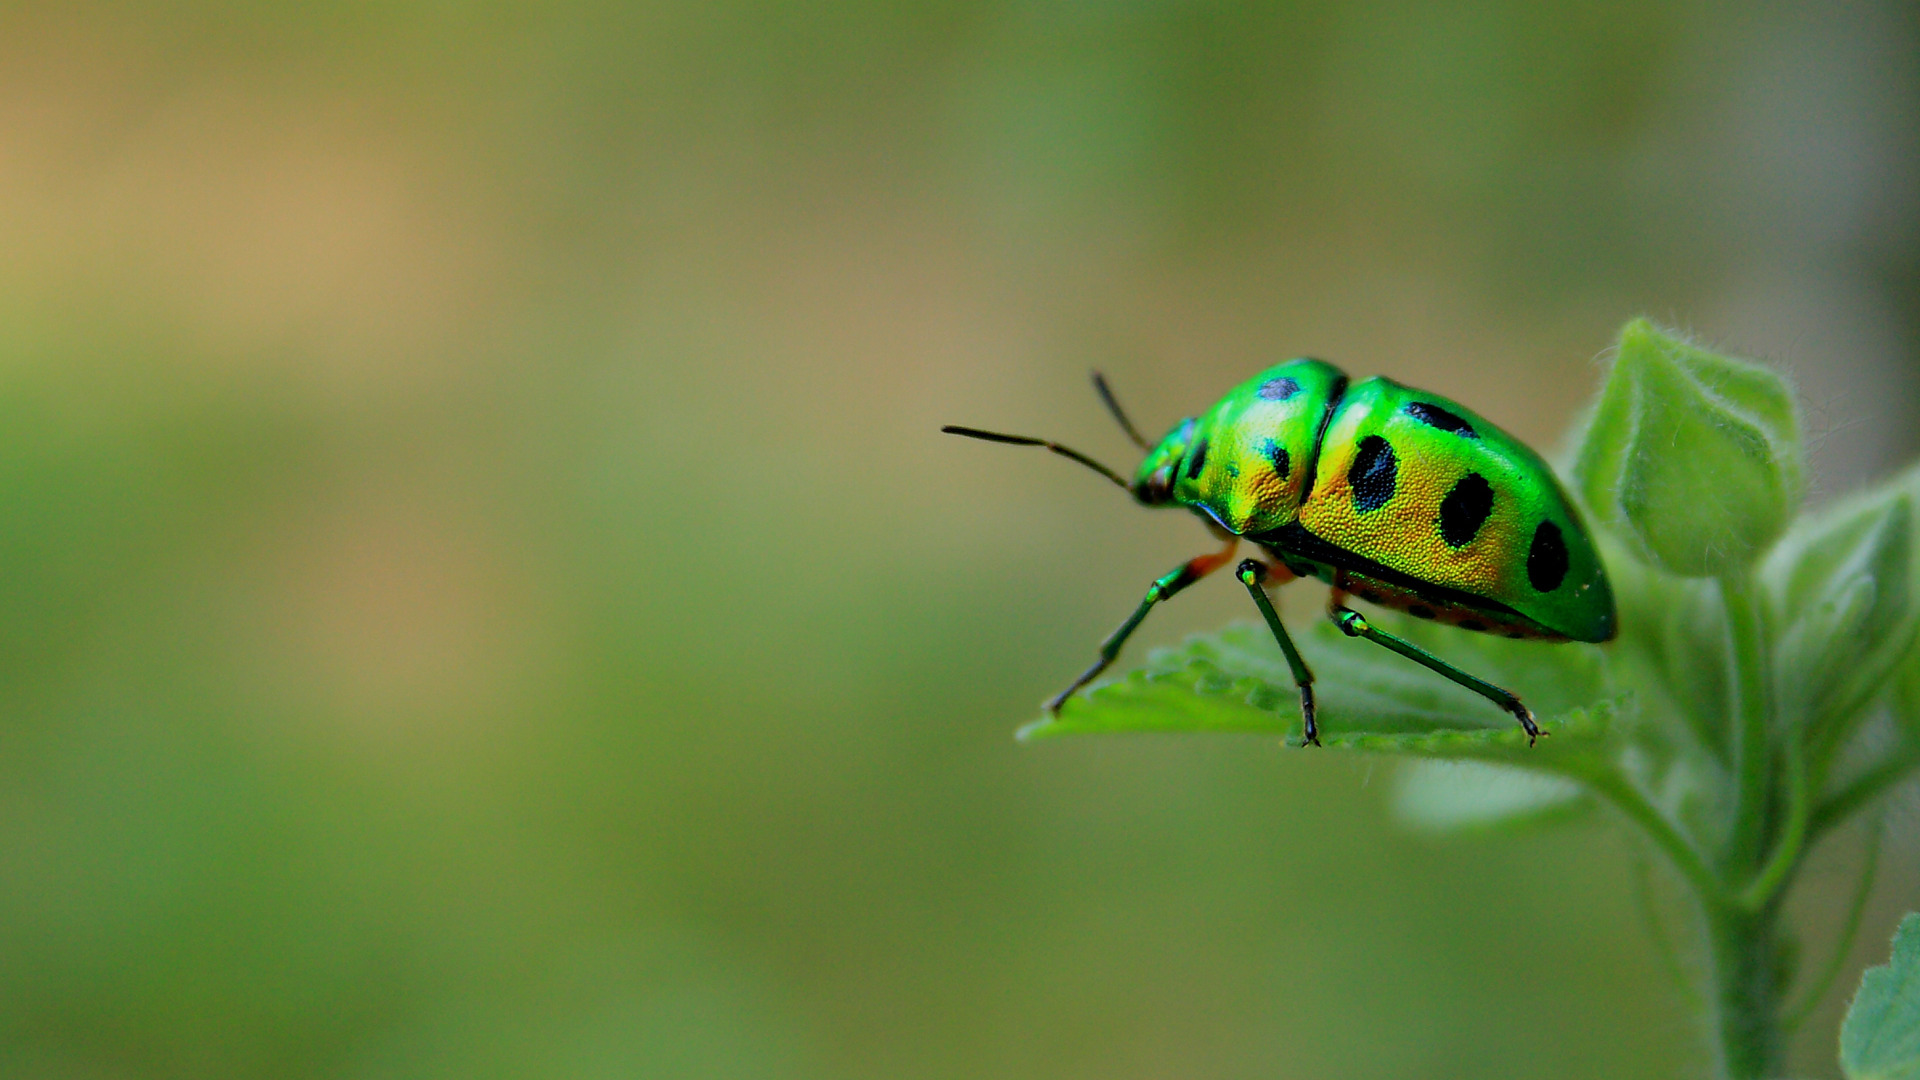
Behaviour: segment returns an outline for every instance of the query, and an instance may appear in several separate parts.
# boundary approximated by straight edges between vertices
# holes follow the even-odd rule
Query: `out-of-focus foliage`
[[[960,422],[1055,437],[1117,466],[1130,451],[1085,385],[1100,365],[1144,428],[1162,429],[1277,358],[1306,352],[1445,393],[1547,451],[1596,384],[1595,349],[1634,310],[1800,372],[1813,504],[1857,486],[1919,450],[1915,32],[1907,4],[1410,3],[292,4],[25,1],[0,9],[0,1076],[52,1080],[713,1076],[951,1078],[1693,1076],[1699,1055],[1629,889],[1636,852],[1596,814],[1490,841],[1396,829],[1392,759],[1288,749],[1271,736],[1014,743],[1007,732],[1070,676],[1151,579],[1211,542],[1188,519],[1143,513],[1071,466],[939,437]],[[1665,664],[1715,664],[1712,592],[1663,579],[1637,600],[1675,626]],[[1224,579],[1191,589],[1142,629],[1141,650],[1247,613],[1245,592]],[[1863,936],[1916,905],[1912,831],[1890,812],[1886,866]],[[1835,1006],[1806,1026],[1793,1074],[1831,1076]],[[1795,896],[1813,921],[1847,901],[1822,863]],[[1444,703],[1496,732],[1504,718],[1467,698]]]
[[[1773,588],[1773,603],[1779,619],[1779,663],[1774,672],[1779,694],[1790,715],[1804,717],[1810,743],[1829,752],[1841,745],[1892,675],[1913,658],[1916,633],[1920,628],[1920,566],[1912,537],[1916,526],[1915,501],[1897,485],[1883,488],[1807,522],[1771,555],[1763,574]]]
[[[1569,814],[1586,806],[1585,792],[1577,782],[1538,771],[1464,760],[1411,762],[1401,770],[1393,806],[1404,821],[1418,827],[1443,830],[1517,824],[1554,815]]]

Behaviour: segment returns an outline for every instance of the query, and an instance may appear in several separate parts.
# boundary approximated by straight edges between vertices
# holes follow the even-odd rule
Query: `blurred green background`
[[[1391,763],[1232,738],[1013,743],[1011,730],[1080,667],[1149,581],[1206,542],[1189,519],[1138,512],[1093,478],[1045,456],[938,437],[943,421],[1038,433],[1131,463],[1085,380],[1096,363],[1154,432],[1269,362],[1302,352],[1439,390],[1550,450],[1599,378],[1595,359],[1625,316],[1645,312],[1796,372],[1806,394],[1818,499],[1882,474],[1920,450],[1920,15],[1910,3],[1006,3],[82,4],[0,6],[0,1076],[25,1078],[430,1077],[1686,1077],[1705,1065],[1689,1006],[1650,948],[1631,886],[1638,851],[1601,816],[1519,836],[1431,837],[1395,824]],[[1877,962],[1897,913],[1920,904],[1911,790],[1854,961]],[[1856,831],[1818,854],[1795,899],[1815,957],[1831,937],[1861,845]],[[1151,620],[1136,650],[1250,614],[1232,583],[1209,582]],[[1834,1001],[1795,1044],[1797,1075],[1832,1076]]]

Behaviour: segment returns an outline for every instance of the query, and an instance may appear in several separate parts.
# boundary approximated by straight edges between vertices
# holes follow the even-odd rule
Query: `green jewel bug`
[[[1544,461],[1524,444],[1453,401],[1378,376],[1355,384],[1330,363],[1303,357],[1273,366],[1228,393],[1202,417],[1182,419],[1155,445],[1142,438],[1097,371],[1094,386],[1126,434],[1147,453],[1131,481],[1087,456],[1048,440],[948,425],[943,432],[996,442],[1040,446],[1102,473],[1144,506],[1189,508],[1224,544],[1220,550],[1192,558],[1152,583],[1137,610],[1101,645],[1097,661],[1044,706],[1051,713],[1108,667],[1152,607],[1228,563],[1242,540],[1253,543],[1269,557],[1240,561],[1236,572],[1283,651],[1301,695],[1304,743],[1318,745],[1312,676],[1267,596],[1266,586],[1312,576],[1332,586],[1327,615],[1344,634],[1375,642],[1489,699],[1519,720],[1531,743],[1541,733],[1530,710],[1515,695],[1375,626],[1346,604],[1348,596],[1468,630],[1546,642],[1605,642],[1615,636],[1615,605],[1599,554],[1573,505]]]

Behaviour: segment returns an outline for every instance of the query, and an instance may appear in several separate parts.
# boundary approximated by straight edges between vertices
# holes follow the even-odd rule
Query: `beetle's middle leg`
[[[1486,698],[1515,716],[1527,734],[1530,747],[1541,734],[1530,709],[1509,691],[1466,672],[1403,639],[1372,626],[1361,614],[1345,606],[1345,593],[1337,587],[1329,594],[1328,615],[1337,627],[1348,636],[1364,638],[1401,655]]]
[[[1135,612],[1102,643],[1097,660],[1065,689],[1044,704],[1048,713],[1057,713],[1069,697],[1101,674],[1114,660],[1126,640],[1140,624],[1155,604],[1169,598],[1188,586],[1218,569],[1229,561],[1237,547],[1239,537],[1224,533],[1226,542],[1221,550],[1191,559],[1153,582]]]
[[[1303,745],[1319,745],[1315,715],[1315,701],[1312,687],[1314,676],[1296,648],[1266,593],[1262,583],[1271,575],[1280,583],[1293,579],[1292,573],[1283,567],[1274,567],[1256,559],[1245,559],[1239,565],[1236,575],[1248,591],[1263,616],[1287,660],[1300,695],[1303,720]]]

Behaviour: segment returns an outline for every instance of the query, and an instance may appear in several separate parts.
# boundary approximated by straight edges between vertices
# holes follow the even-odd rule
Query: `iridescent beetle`
[[[1469,630],[1547,642],[1604,642],[1615,634],[1615,607],[1603,566],[1582,522],[1546,464],[1527,446],[1457,404],[1378,376],[1352,386],[1343,372],[1324,361],[1297,358],[1269,369],[1230,392],[1203,417],[1183,419],[1155,446],[1142,439],[1098,373],[1094,385],[1128,436],[1148,453],[1131,482],[1087,456],[1048,440],[948,425],[943,432],[999,442],[1041,446],[1100,472],[1147,507],[1178,506],[1190,509],[1225,543],[1221,550],[1196,557],[1153,582],[1138,608],[1101,646],[1098,660],[1044,707],[1051,713],[1108,667],[1153,606],[1228,563],[1241,540],[1254,542],[1274,560],[1245,559],[1236,570],[1285,655],[1301,696],[1305,743],[1318,745],[1312,676],[1265,593],[1265,586],[1313,576],[1332,586],[1327,614],[1343,633],[1382,645],[1489,699],[1518,718],[1531,743],[1541,733],[1530,710],[1515,695],[1372,625],[1345,604],[1348,595]]]

